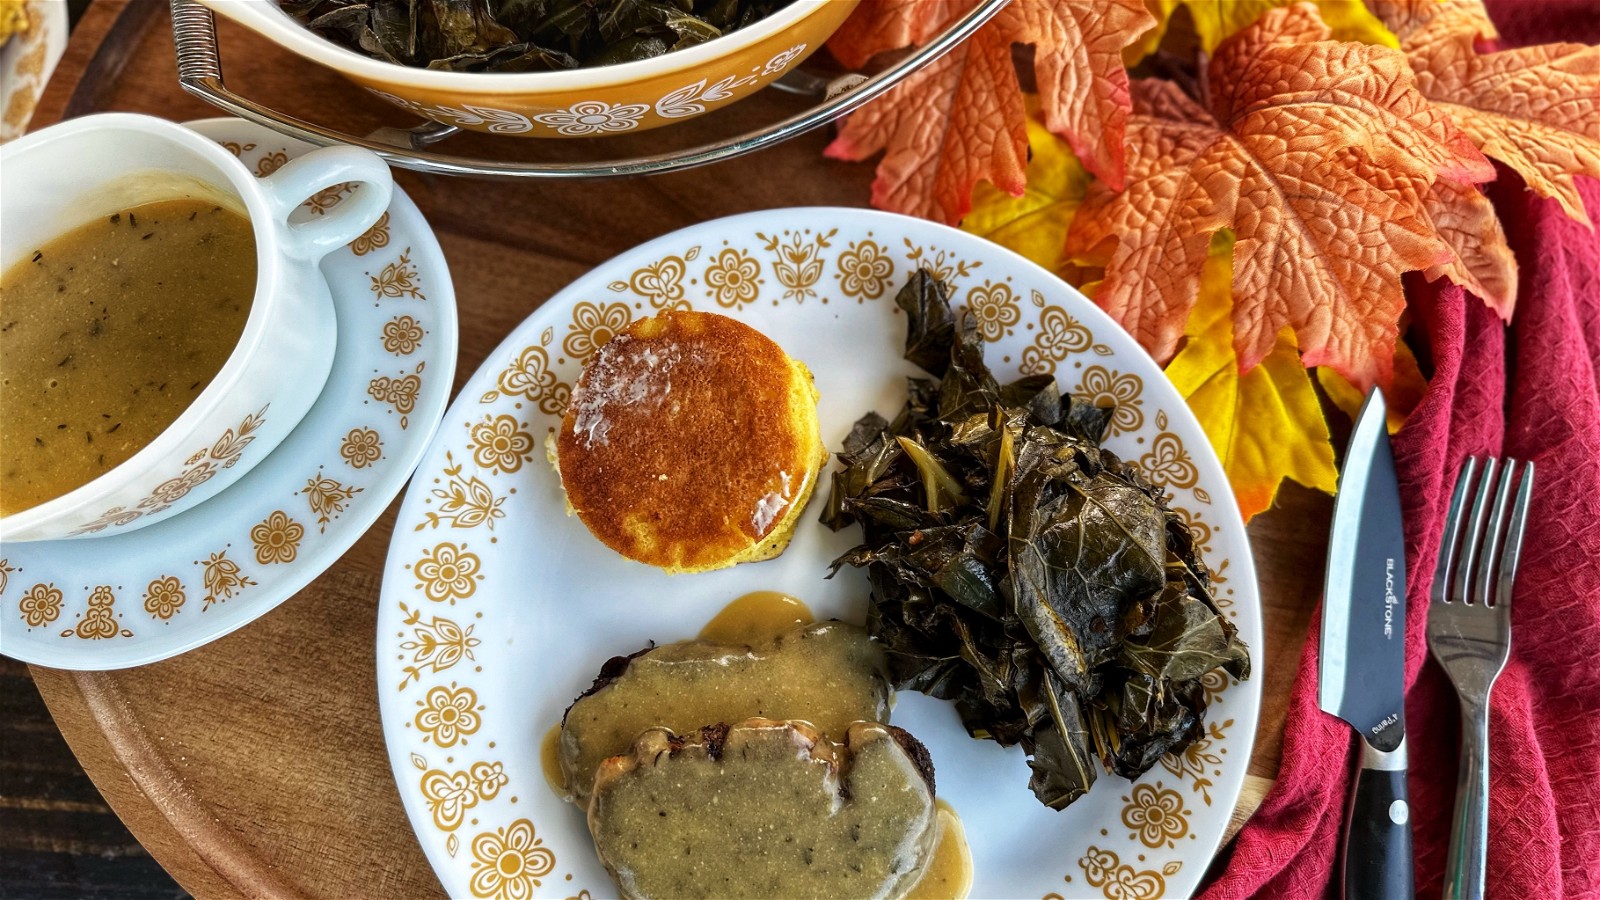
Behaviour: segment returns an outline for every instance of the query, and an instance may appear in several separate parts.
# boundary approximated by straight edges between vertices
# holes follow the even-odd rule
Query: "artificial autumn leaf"
[[[1202,269],[1196,302],[1185,331],[1186,343],[1166,368],[1166,373],[1199,420],[1225,470],[1245,521],[1272,505],[1281,482],[1289,477],[1308,487],[1332,494],[1338,478],[1328,428],[1317,396],[1289,331],[1283,331],[1259,366],[1241,373],[1232,345],[1230,323],[1233,239],[1227,231],[1218,231],[1212,240],[1209,254]]]
[[[1468,184],[1493,178],[1493,169],[1465,135],[1419,94],[1403,54],[1380,46],[1333,42],[1313,6],[1304,3],[1270,12],[1221,44],[1201,77],[1209,110],[1187,97],[1176,83],[1145,78],[1132,84],[1127,189],[1119,194],[1095,182],[1069,231],[1068,252],[1106,258],[1106,279],[1096,300],[1161,361],[1172,357],[1193,303],[1212,234],[1224,227],[1234,231],[1233,312],[1235,350],[1246,371],[1267,358],[1284,327],[1293,329],[1306,366],[1329,365],[1361,387],[1390,383],[1399,316],[1404,307],[1401,273],[1447,263],[1452,255],[1424,211],[1421,194],[1441,177]]]
[[[1437,231],[1454,253],[1452,260],[1426,269],[1425,274],[1430,281],[1443,276],[1481,298],[1503,318],[1509,321],[1517,294],[1517,265],[1496,212],[1486,196],[1477,187],[1440,179],[1424,196],[1424,209]]]
[[[1428,384],[1421,372],[1415,356],[1406,342],[1402,338],[1396,344],[1395,371],[1392,385],[1385,395],[1387,429],[1391,435],[1398,432],[1412,412],[1421,401]],[[1354,423],[1367,396],[1329,368],[1318,368],[1316,372],[1317,378],[1331,402]]]
[[[1508,164],[1539,196],[1555,198],[1570,218],[1591,225],[1573,181],[1575,173],[1600,178],[1600,48],[1576,43],[1558,43],[1479,54],[1475,43],[1497,37],[1480,0],[1373,0],[1373,11],[1399,36],[1423,95],[1445,110],[1487,155]]]
[[[1141,0],[1025,0],[1008,4],[968,40],[847,119],[826,155],[856,162],[886,150],[872,188],[872,203],[882,208],[955,224],[968,212],[975,184],[986,180],[1015,196],[1023,192],[1027,142],[1024,105],[1011,51],[1015,43],[1034,45],[1034,70],[1047,128],[1065,138],[1085,167],[1101,178],[1120,186],[1123,175],[1123,136],[1128,109],[1127,80],[1121,50],[1153,23]],[[972,8],[977,0],[865,0],[828,45],[846,66],[859,67],[875,53],[925,41]]]
[[[1063,140],[1050,133],[1035,116],[1037,103],[1030,99],[1027,126],[1029,160],[1026,170],[1026,188],[1020,197],[1013,197],[992,186],[980,184],[974,192],[972,209],[961,222],[962,229],[1011,249],[1046,269],[1056,271],[1061,264],[1068,227],[1087,190],[1090,177]]]
[[[1254,22],[1266,11],[1287,5],[1295,0],[1146,0],[1147,7],[1157,19],[1157,26],[1145,34],[1125,51],[1125,59],[1130,66],[1154,52],[1164,36],[1173,15],[1181,5],[1188,10],[1201,49],[1209,54],[1226,38]],[[1377,44],[1399,49],[1398,39],[1366,7],[1361,0],[1314,0],[1321,18],[1330,27],[1334,40]]]

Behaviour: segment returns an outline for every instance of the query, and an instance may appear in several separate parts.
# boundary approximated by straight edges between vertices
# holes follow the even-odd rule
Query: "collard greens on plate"
[[[1100,767],[1136,779],[1166,753],[1181,752],[1202,733],[1206,695],[1200,679],[1217,668],[1241,679],[1249,676],[1249,653],[1212,597],[1210,576],[1189,529],[1137,467],[1101,447],[1113,410],[1059,394],[1052,376],[1033,376],[1000,385],[986,366],[973,321],[960,321],[950,308],[948,287],[920,270],[895,299],[909,319],[905,356],[935,377],[909,379],[909,400],[892,422],[872,412],[856,423],[844,446],[823,520],[835,529],[859,522],[864,541],[833,563],[867,568],[872,590],[868,629],[886,648],[894,684],[954,702],[971,735],[1023,746],[1032,769],[1031,788],[1043,803],[1059,810],[1088,791]]]

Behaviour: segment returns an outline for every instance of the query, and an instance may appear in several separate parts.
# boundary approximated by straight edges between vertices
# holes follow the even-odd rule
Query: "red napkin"
[[[1479,300],[1446,283],[1410,285],[1411,302],[1430,339],[1434,375],[1424,399],[1394,441],[1407,529],[1407,720],[1416,886],[1420,897],[1440,895],[1456,787],[1459,719],[1453,688],[1425,649],[1427,604],[1444,517],[1464,457],[1488,454],[1535,461],[1537,477],[1513,604],[1513,648],[1490,704],[1491,775],[1487,890],[1491,898],[1600,898],[1600,235],[1568,219],[1553,201],[1538,198],[1504,167],[1489,189],[1521,268],[1520,297],[1509,331]],[[1219,878],[1204,891],[1204,898],[1325,896],[1334,884],[1343,814],[1355,758],[1352,732],[1346,724],[1319,711],[1316,695],[1318,613],[1295,675],[1278,782],[1238,838]],[[1578,38],[1574,26],[1595,31],[1596,7],[1506,0],[1489,4],[1506,46]],[[1579,178],[1580,191],[1592,218],[1600,220],[1600,182]]]

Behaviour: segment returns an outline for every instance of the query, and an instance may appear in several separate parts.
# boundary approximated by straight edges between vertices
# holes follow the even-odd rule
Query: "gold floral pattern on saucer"
[[[447,402],[457,349],[455,303],[441,251],[415,206],[398,190],[386,217],[348,249],[331,254],[324,263],[338,317],[338,351],[326,390],[289,438],[238,482],[196,509],[129,533],[58,542],[6,543],[0,550],[6,572],[0,579],[0,635],[7,654],[25,661],[69,669],[111,669],[157,661],[237,629],[281,603],[337,560],[384,510],[421,456]],[[262,409],[194,450],[179,476],[131,508],[106,509],[101,518],[107,525],[160,509],[237,461],[272,410]],[[238,155],[253,172],[269,172],[311,148],[238,120],[213,120],[191,125]],[[393,289],[374,307],[373,273],[386,273]],[[318,214],[307,205],[296,216]]]

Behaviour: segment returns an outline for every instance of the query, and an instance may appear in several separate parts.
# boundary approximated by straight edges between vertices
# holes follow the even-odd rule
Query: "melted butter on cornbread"
[[[756,330],[725,316],[687,311],[669,311],[641,320],[600,348],[585,366],[555,442],[554,452],[569,506],[599,540],[626,557],[677,573],[707,570],[778,555],[786,545],[793,526],[815,486],[820,465],[827,458],[816,417],[817,396],[809,370]]]

